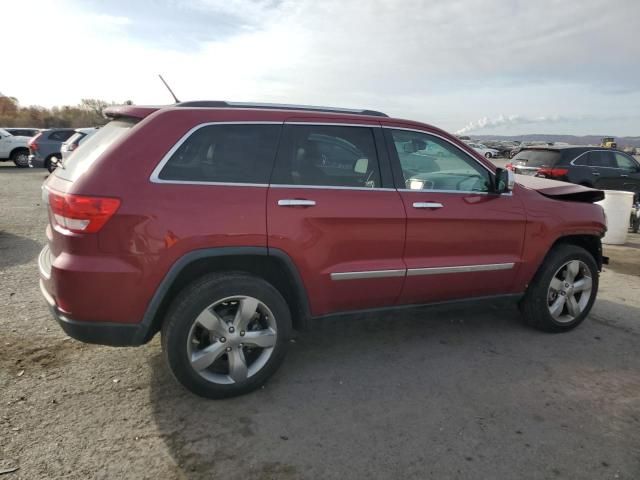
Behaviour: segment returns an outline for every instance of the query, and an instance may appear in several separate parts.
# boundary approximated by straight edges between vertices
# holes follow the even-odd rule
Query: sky
[[[135,104],[169,104],[173,100],[156,75],[161,72],[181,100],[212,99],[321,105],[382,110],[389,115],[430,123],[455,133],[508,135],[532,133],[640,136],[640,81],[639,0],[432,0],[294,0],[22,0],[2,3],[2,30],[5,41],[0,69],[0,93],[17,98],[22,105],[53,105],[76,104],[84,97],[120,102],[131,99]]]

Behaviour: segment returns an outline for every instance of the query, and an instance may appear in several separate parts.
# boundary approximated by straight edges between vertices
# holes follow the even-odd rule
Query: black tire
[[[632,233],[638,233],[640,229],[640,218],[637,217],[637,215],[633,215],[635,216],[631,217],[631,229]]]
[[[280,293],[270,284],[262,279],[238,272],[208,274],[186,287],[174,300],[164,320],[162,328],[162,346],[166,360],[174,377],[189,390],[199,396],[215,399],[237,396],[250,392],[262,386],[276,371],[284,359],[288,345],[291,329],[291,318],[288,305]],[[229,384],[217,383],[207,380],[194,369],[189,359],[187,347],[191,330],[197,316],[209,306],[220,300],[241,295],[250,296],[260,301],[272,312],[277,328],[276,342],[270,357],[258,371],[244,380]]]
[[[21,168],[28,168],[28,160],[29,150],[25,148],[20,148],[15,150],[11,153],[10,160],[14,163],[16,167]]]
[[[549,332],[566,332],[578,326],[586,317],[589,313],[597,296],[599,275],[597,265],[592,255],[583,248],[573,245],[564,244],[554,247],[548,254],[529,286],[519,306],[525,323],[535,328]],[[592,284],[589,300],[583,310],[571,322],[560,322],[555,319],[549,310],[549,289],[555,274],[563,265],[572,260],[579,260],[587,267],[591,276]]]
[[[492,154],[490,152],[486,152],[485,155],[485,156],[487,159],[491,159],[492,158]]]

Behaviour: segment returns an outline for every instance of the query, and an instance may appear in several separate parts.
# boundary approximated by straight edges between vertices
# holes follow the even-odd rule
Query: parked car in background
[[[466,144],[475,150],[482,155],[487,158],[494,158],[499,156],[499,151],[495,149],[490,148],[482,144],[470,142]]]
[[[42,129],[33,128],[9,127],[4,129],[13,135],[16,136],[32,137],[38,134]]]
[[[548,146],[544,147],[526,147],[518,153],[506,167],[516,173],[541,177],[573,183],[595,188],[628,191],[636,193],[640,193],[640,163],[630,155],[623,152],[600,147],[578,146]]]
[[[62,157],[60,151],[62,143],[71,137],[76,131],[70,128],[53,128],[51,129],[43,130],[34,137],[29,140],[29,148],[30,154],[28,158],[28,165],[32,168],[47,168],[50,172],[55,168],[52,164],[54,157],[58,159]]]
[[[163,354],[174,376],[193,393],[212,398],[230,397],[257,389],[273,375],[285,357],[292,328],[306,326],[315,317],[457,300],[509,298],[518,301],[526,323],[550,332],[567,332],[582,323],[595,301],[602,262],[601,239],[606,229],[603,209],[592,203],[603,198],[602,191],[530,177],[520,177],[520,185],[511,171],[501,169],[451,135],[426,124],[390,118],[378,111],[219,102],[181,102],[166,108],[135,106],[111,107],[104,112],[114,120],[98,130],[45,181],[43,196],[48,210],[47,243],[39,256],[40,288],[56,319],[66,334],[86,342],[122,346],[142,345],[161,332]]]
[[[97,128],[90,127],[92,128],[81,128],[75,129],[75,133],[64,142],[62,143],[60,151],[61,155],[60,160],[64,162],[69,156],[75,150],[87,139],[94,133],[97,131]],[[52,165],[55,167],[56,165]]]
[[[17,167],[26,167],[28,164],[29,151],[28,147],[29,137],[23,136],[16,136],[4,129],[0,128],[0,161],[12,160]]]

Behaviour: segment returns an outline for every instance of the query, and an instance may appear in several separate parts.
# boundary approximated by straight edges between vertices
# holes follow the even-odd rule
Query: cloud
[[[457,135],[461,135],[481,130],[495,129],[500,127],[520,125],[545,124],[546,125],[559,122],[568,121],[570,120],[557,115],[551,116],[546,116],[530,117],[518,115],[500,115],[495,118],[483,117],[475,121],[473,121],[455,132]]]
[[[521,120],[498,124],[496,130],[514,124],[531,125],[523,119],[547,118],[548,125],[563,125],[552,118],[610,113],[627,114],[640,103],[640,45],[627,19],[640,17],[640,1],[618,0],[614,6],[607,0],[584,0],[578,3],[558,0],[451,0],[447,2],[408,0],[399,3],[389,0],[183,0],[98,1],[60,0],[54,4],[40,0],[24,0],[19,4],[11,1],[4,7],[3,16],[29,21],[29,36],[22,35],[24,22],[16,21],[2,27],[6,38],[20,38],[21,49],[8,49],[3,60],[5,66],[25,64],[24,51],[40,52],[45,44],[60,55],[38,55],[38,64],[29,75],[1,75],[1,91],[17,96],[23,103],[57,104],[77,101],[83,97],[101,97],[109,100],[130,98],[139,103],[164,103],[170,98],[155,75],[162,72],[181,99],[203,98],[321,104],[380,109],[394,115],[429,121],[453,130],[477,118],[497,119],[502,111],[519,111]],[[63,62],[74,56],[73,69]],[[52,36],[52,25],[60,25]]]

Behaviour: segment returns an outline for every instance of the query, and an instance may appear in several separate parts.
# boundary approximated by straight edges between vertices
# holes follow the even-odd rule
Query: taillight
[[[510,162],[505,165],[505,167],[508,171],[509,170],[515,171],[515,165],[514,167],[513,163]]]
[[[540,177],[551,178],[562,178],[568,174],[568,169],[562,168],[547,168],[543,167],[537,171],[536,176]]]
[[[37,141],[42,135],[42,131],[33,137],[28,141],[27,145],[30,150],[34,152],[38,150],[39,148]]]
[[[49,191],[49,204],[55,224],[59,227],[73,233],[94,233],[99,231],[118,209],[120,205],[120,200],[116,198],[86,196],[67,194],[62,194]]]

